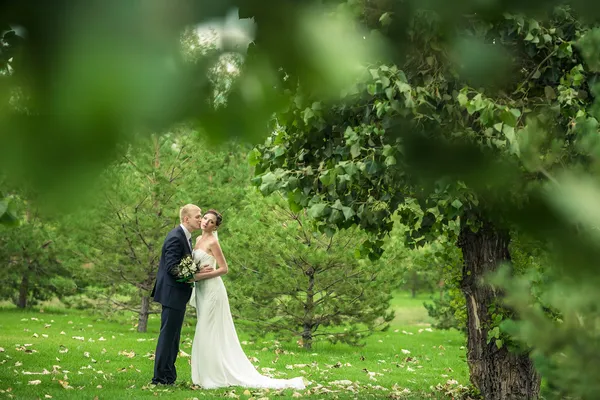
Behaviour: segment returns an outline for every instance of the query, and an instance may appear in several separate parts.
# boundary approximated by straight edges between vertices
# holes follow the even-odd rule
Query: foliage
[[[369,70],[370,76],[350,90],[338,103],[327,106],[319,102],[302,88],[293,88],[293,99],[278,120],[286,129],[277,129],[265,146],[258,149],[254,158],[262,192],[283,189],[296,205],[317,209],[316,217],[326,226],[343,227],[358,224],[372,232],[389,232],[391,215],[409,196],[417,198],[421,207],[402,207],[408,226],[423,227],[414,231],[414,239],[418,243],[436,236],[422,237],[423,233],[437,227],[456,232],[458,215],[462,216],[462,223],[476,222],[480,213],[493,207],[502,209],[501,201],[511,200],[511,204],[525,199],[518,195],[526,182],[518,176],[511,156],[517,156],[525,169],[524,177],[537,179],[557,164],[575,158],[576,148],[568,145],[576,133],[583,135],[593,132],[593,118],[585,113],[585,107],[591,105],[584,76],[583,62],[573,48],[585,28],[564,8],[560,8],[546,21],[525,20],[520,16],[508,15],[493,25],[469,16],[464,22],[473,25],[457,33],[475,40],[494,40],[497,45],[513,51],[513,65],[522,79],[506,84],[516,92],[513,97],[504,96],[499,88],[476,88],[468,85],[470,75],[462,72],[449,54],[439,48],[445,44],[451,52],[454,42],[444,43],[439,21],[429,13],[418,14],[412,23],[414,53],[410,53],[402,70],[393,65],[374,66]],[[547,137],[540,130],[551,123],[564,129],[552,129],[557,138]],[[444,150],[455,150],[450,155],[431,163]],[[427,134],[428,140],[412,134],[406,129]],[[474,163],[480,163],[483,170],[475,171],[469,168]],[[545,96],[551,89],[560,91],[556,96]],[[507,160],[494,161],[500,154],[508,156]],[[546,41],[540,42],[540,37],[534,35],[549,35]],[[468,145],[463,142],[480,146],[484,152]],[[542,153],[542,164],[533,160]],[[487,179],[495,185],[485,188]],[[509,173],[501,180],[499,173]],[[576,117],[583,125],[574,124]]]
[[[435,319],[433,326],[439,329],[448,329],[452,328],[457,329],[466,333],[467,319],[467,313],[465,301],[465,297],[461,290],[462,274],[462,256],[459,250],[449,242],[435,242],[436,246],[443,261],[440,276],[443,286],[439,288],[439,296],[432,297],[432,303],[423,303],[429,315]]]
[[[15,304],[22,308],[29,307],[54,296],[61,296],[75,292],[77,286],[75,281],[71,278],[73,265],[69,262],[68,255],[63,252],[62,242],[63,238],[57,233],[56,222],[45,216],[41,215],[38,209],[28,200],[19,195],[15,194],[10,199],[19,213],[24,216],[16,227],[0,225],[0,262],[4,267],[2,276],[0,280],[0,300],[9,299]]]
[[[245,53],[236,36],[252,27],[242,18],[223,17],[235,6],[230,1],[212,2],[183,0],[174,5],[167,2],[134,3],[90,1],[72,8],[63,1],[58,5],[36,4],[31,7],[5,3],[1,14],[2,50],[0,57],[0,131],[5,132],[0,149],[0,170],[17,183],[31,182],[44,197],[44,204],[67,209],[79,201],[78,194],[89,189],[92,179],[115,158],[120,144],[134,140],[136,136],[162,131],[176,123],[193,120],[196,129],[210,132],[211,139],[222,141],[237,137],[253,138],[264,137],[264,128],[274,112],[283,104],[274,87],[281,66],[295,71],[310,79],[314,87],[325,93],[334,93],[352,78],[356,65],[373,55],[375,47],[363,40],[363,31],[353,25],[351,18],[328,12],[322,3],[270,2],[266,4],[246,0],[234,4],[261,22],[256,36],[269,39],[252,51],[252,60],[244,64],[243,72],[235,82],[218,78],[226,64],[239,59],[231,53]],[[232,27],[232,34],[212,50],[190,62],[188,49],[182,47],[181,39],[189,31],[215,20]],[[339,49],[335,54],[328,49]]]
[[[365,49],[381,48],[348,19],[336,20],[321,7],[304,2],[237,2],[245,15],[255,16],[258,23],[257,46],[233,88],[226,107],[214,112],[209,100],[215,94],[207,71],[214,65],[214,56],[192,67],[181,61],[180,34],[183,27],[224,14],[231,2],[201,2],[182,0],[175,6],[161,2],[102,2],[102,8],[94,1],[67,8],[63,3],[7,4],[0,14],[4,41],[20,30],[26,33],[22,44],[9,43],[1,48],[0,128],[4,133],[0,150],[0,169],[13,181],[31,180],[41,193],[53,189],[59,200],[75,201],[97,171],[113,156],[117,143],[148,127],[151,132],[192,115],[217,138],[262,132],[265,122],[286,103],[277,89],[301,83],[305,95],[280,123],[305,129],[310,147],[297,143],[274,151],[272,156],[280,159],[286,150],[300,158],[278,166],[303,172],[295,176],[275,170],[259,183],[271,192],[285,174],[296,203],[308,204],[331,232],[343,214],[343,226],[358,223],[373,233],[390,231],[388,218],[407,196],[420,198],[422,215],[408,212],[409,226],[419,228],[412,239],[419,242],[435,239],[439,230],[456,233],[456,217],[478,229],[480,216],[511,223],[550,245],[557,286],[575,300],[559,304],[564,318],[584,313],[594,317],[596,269],[599,218],[596,203],[598,195],[597,85],[596,81],[598,30],[586,28],[600,14],[598,4],[582,0],[570,1],[579,18],[564,6],[550,16],[558,1],[430,1],[425,12],[413,1],[351,1],[344,5],[360,11],[367,26],[382,23],[390,58],[403,68],[374,66],[372,80],[354,91],[338,109],[310,97],[329,100],[345,87]],[[554,330],[564,339],[595,333],[588,327],[535,323],[525,336],[549,354],[559,354],[561,345],[536,339]],[[336,205],[335,188],[331,199],[312,196],[311,189],[323,197],[321,175],[325,181],[347,187],[356,203]],[[573,357],[570,371],[595,371],[586,364],[591,357]],[[382,244],[380,236],[364,246],[363,253],[376,253]],[[344,126],[320,136],[319,128]],[[5,199],[0,197],[0,217],[4,223]],[[409,134],[415,131],[428,133],[430,140]],[[276,82],[281,68],[285,73],[285,83]],[[320,160],[345,163],[333,168]],[[293,191],[298,182],[310,192]],[[349,125],[348,142],[341,137]],[[483,153],[473,143],[490,149]]]
[[[392,216],[398,209],[406,225],[412,229],[408,242],[419,245],[436,240],[443,233],[458,238],[463,252],[473,252],[465,260],[461,287],[479,309],[471,290],[478,290],[485,304],[482,316],[476,311],[468,317],[474,328],[482,318],[484,343],[475,344],[475,336],[469,342],[469,350],[489,348],[490,342],[502,348],[498,323],[514,314],[490,298],[501,293],[479,286],[473,262],[482,261],[478,271],[493,271],[500,262],[511,259],[507,248],[494,248],[493,243],[508,243],[507,226],[513,226],[542,240],[563,241],[572,221],[564,216],[578,213],[564,187],[582,191],[589,182],[566,181],[560,174],[565,170],[595,172],[597,168],[598,117],[595,102],[595,60],[585,61],[581,55],[594,55],[596,32],[565,5],[535,17],[507,12],[500,18],[487,19],[487,15],[473,14],[458,16],[450,29],[442,13],[421,9],[408,16],[408,50],[398,66],[389,63],[370,66],[367,76],[333,103],[325,103],[303,86],[288,85],[291,102],[277,117],[281,125],[253,155],[258,174],[257,185],[266,194],[282,190],[295,206],[311,209],[323,232],[358,225],[374,235],[365,252],[379,257],[384,235],[392,229]],[[407,20],[398,14],[381,30],[397,32]],[[463,241],[475,238],[493,246],[474,247]],[[574,250],[561,248],[564,256],[575,256]],[[495,255],[488,261],[481,258],[487,250]],[[585,251],[595,255],[598,246],[590,246]],[[579,389],[564,386],[564,390],[579,393]],[[583,361],[577,370],[585,369]]]
[[[228,93],[229,93],[235,80],[239,76],[244,59],[244,52],[240,51],[246,48],[237,51],[223,52],[218,45],[226,40],[226,32],[218,32],[216,29],[209,26],[204,29],[197,27],[189,27],[184,30],[181,36],[182,50],[183,56],[185,60],[193,65],[199,65],[208,57],[213,54],[216,54],[214,64],[208,69],[207,73],[213,88],[214,94],[209,102],[215,108],[225,105]],[[246,33],[250,35],[251,31]]]
[[[235,287],[229,291],[234,306],[241,318],[253,322],[247,326],[257,335],[261,335],[266,331],[272,332],[282,339],[297,338],[308,349],[321,338],[334,342],[343,342],[355,345],[363,344],[365,338],[377,330],[386,329],[394,315],[389,310],[392,289],[396,286],[393,271],[382,263],[375,264],[354,258],[354,249],[366,238],[358,229],[338,233],[331,237],[321,234],[312,227],[306,211],[294,211],[279,197],[263,199],[252,189],[228,224],[230,239],[221,236],[234,276]]]
[[[441,270],[440,259],[435,255],[433,246],[428,246],[411,250],[404,245],[404,238],[407,228],[395,221],[394,227],[384,242],[383,246],[384,252],[380,262],[400,277],[399,284],[399,289],[410,291],[414,299],[418,293],[430,293],[443,283],[440,279],[440,272]]]

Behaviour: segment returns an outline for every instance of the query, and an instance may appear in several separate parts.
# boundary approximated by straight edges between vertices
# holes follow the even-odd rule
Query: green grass
[[[391,306],[395,311],[395,318],[392,324],[401,325],[429,326],[434,320],[430,317],[429,317],[423,305],[424,302],[431,302],[432,294],[418,294],[414,299],[409,292],[400,292],[394,294],[394,297],[391,302]]]
[[[248,337],[239,331],[247,356],[258,359],[254,364],[260,369],[266,368],[275,377],[303,376],[313,383],[305,390],[268,391],[233,388],[218,390],[204,390],[191,386],[189,357],[179,355],[177,363],[180,386],[173,388],[162,388],[149,385],[153,368],[153,355],[158,334],[159,316],[151,316],[148,333],[137,333],[134,327],[136,320],[124,318],[119,321],[104,321],[92,312],[82,312],[52,308],[24,311],[6,307],[0,311],[0,398],[33,399],[98,399],[182,399],[228,397],[251,398],[290,398],[301,397],[324,398],[391,399],[449,398],[447,394],[460,391],[468,384],[464,337],[459,332],[433,330],[427,326],[429,319],[422,305],[430,296],[420,296],[415,300],[404,294],[398,294],[393,301],[397,314],[390,331],[378,333],[369,338],[366,347],[356,348],[340,344],[317,343],[310,352],[303,351],[294,343],[279,343],[268,339],[247,343]],[[188,311],[184,328],[181,350],[190,354],[195,317]]]

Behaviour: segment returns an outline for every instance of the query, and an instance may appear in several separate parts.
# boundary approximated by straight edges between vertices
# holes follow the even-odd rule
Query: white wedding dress
[[[287,388],[304,389],[305,385],[302,377],[290,379],[276,379],[261,375],[247,358],[242,348],[237,335],[230,310],[226,289],[220,276],[196,282],[190,302],[196,309],[197,315],[197,323],[192,347],[191,362],[192,382],[207,389],[234,386],[238,386],[250,388],[261,388],[280,389]],[[193,253],[193,258],[197,265],[208,265],[216,267],[216,259],[202,250],[196,249]]]

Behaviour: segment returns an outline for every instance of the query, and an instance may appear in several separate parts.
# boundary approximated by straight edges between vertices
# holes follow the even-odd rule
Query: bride
[[[279,389],[288,388],[305,389],[302,377],[290,379],[275,379],[261,375],[247,358],[238,339],[231,314],[226,290],[220,275],[228,273],[228,266],[221,249],[216,232],[222,221],[222,217],[216,210],[210,210],[203,216],[201,224],[202,235],[197,238],[193,253],[194,261],[199,265],[208,265],[212,266],[194,275],[195,285],[190,302],[197,310],[197,323],[192,348],[191,362],[192,382],[208,389],[231,386],[238,386],[250,388],[264,388]]]

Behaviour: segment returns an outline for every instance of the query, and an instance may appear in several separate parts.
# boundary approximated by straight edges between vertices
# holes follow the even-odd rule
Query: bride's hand
[[[199,273],[204,273],[211,272],[215,270],[212,266],[208,265],[203,265],[205,266],[201,266],[199,270]]]
[[[200,271],[195,273],[194,276],[193,280],[196,281],[198,281],[202,279],[206,274],[211,272],[215,270],[213,267],[206,266],[206,267],[201,268]]]

